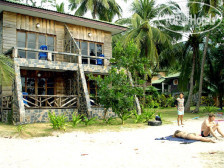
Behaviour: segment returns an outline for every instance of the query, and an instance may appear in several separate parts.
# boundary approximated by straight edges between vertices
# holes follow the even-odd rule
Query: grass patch
[[[119,131],[131,129],[145,128],[148,127],[147,123],[135,123],[136,118],[133,116],[127,120],[123,126],[121,123],[121,119],[117,118],[111,121],[111,124],[107,124],[102,120],[97,120],[91,125],[86,126],[84,123],[80,123],[75,127],[74,128],[72,122],[66,122],[66,132],[80,131],[82,132],[91,133],[102,131]],[[60,134],[65,132],[64,130],[56,130],[52,129],[51,123],[40,123],[28,124],[26,125],[24,131],[23,129],[21,133],[18,132],[17,126],[0,123],[0,137],[13,138],[26,138],[41,137],[52,136],[56,134]],[[170,124],[177,120],[177,112],[176,108],[160,108],[156,109],[156,114],[161,113],[163,121],[163,124]],[[201,107],[199,114],[185,113],[184,118],[184,120],[189,119],[191,119],[195,117],[203,117],[207,115],[208,114],[203,111],[205,107]],[[194,109],[193,107],[192,110]]]

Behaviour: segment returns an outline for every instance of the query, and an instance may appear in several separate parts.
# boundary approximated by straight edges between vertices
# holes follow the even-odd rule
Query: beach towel
[[[194,140],[190,140],[181,138],[173,137],[171,134],[170,136],[158,138],[155,138],[155,140],[161,140],[176,141],[181,142],[181,144],[188,144],[193,143],[198,141]]]

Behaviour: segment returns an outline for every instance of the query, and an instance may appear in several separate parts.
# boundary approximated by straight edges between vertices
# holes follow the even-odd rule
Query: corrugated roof
[[[169,78],[175,78],[180,76],[180,72],[174,74],[172,74],[165,77],[166,79]]]
[[[164,80],[165,82],[165,78],[160,78],[160,79],[153,81],[152,84],[158,84],[163,82]]]

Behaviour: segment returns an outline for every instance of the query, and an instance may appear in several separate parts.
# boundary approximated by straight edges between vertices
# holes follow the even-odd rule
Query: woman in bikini
[[[174,137],[182,138],[184,139],[195,140],[205,142],[211,142],[215,143],[215,141],[211,139],[202,137],[197,135],[194,133],[188,133],[183,131],[177,130],[176,132],[175,130]]]

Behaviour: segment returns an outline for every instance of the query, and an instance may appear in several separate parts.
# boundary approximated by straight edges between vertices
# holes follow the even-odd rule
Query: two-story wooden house
[[[107,74],[110,67],[109,60],[112,56],[112,36],[119,33],[126,31],[126,27],[121,26],[106,22],[94,20],[44,9],[6,1],[7,0],[0,0],[0,52],[12,58],[14,62],[15,76],[15,81],[13,86],[1,86],[1,103],[0,120],[7,122],[8,115],[11,111],[15,122],[20,123],[44,122],[48,120],[48,110],[54,111],[57,114],[66,114],[71,121],[71,115],[75,112],[84,113],[90,117],[101,116],[103,112],[103,108],[95,107],[91,95],[97,94],[97,88],[94,82],[88,80],[87,74],[91,73],[101,75]]]

